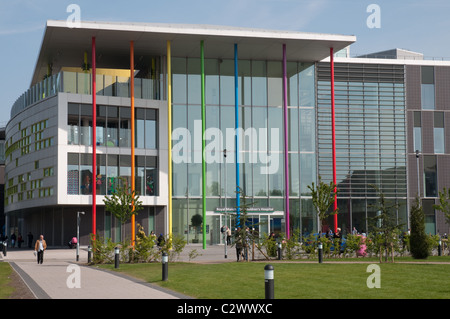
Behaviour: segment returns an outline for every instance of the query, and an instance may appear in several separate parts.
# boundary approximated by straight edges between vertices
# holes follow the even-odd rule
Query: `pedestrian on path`
[[[44,251],[46,250],[47,246],[46,242],[43,235],[40,235],[40,238],[36,241],[35,246],[35,252],[37,252],[37,261],[38,265],[39,263],[41,264],[43,263],[43,259]]]

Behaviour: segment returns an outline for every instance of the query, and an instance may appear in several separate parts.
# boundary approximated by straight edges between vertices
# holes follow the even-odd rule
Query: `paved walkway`
[[[76,249],[47,249],[44,256],[44,263],[38,265],[32,249],[8,249],[6,256],[0,253],[0,261],[9,262],[33,293],[37,299],[186,299],[190,297],[147,283],[138,280],[119,273],[100,269],[93,266],[87,266],[87,247],[81,247],[79,251],[79,262],[76,261]],[[211,263],[235,261],[235,250],[228,247],[227,252],[227,259],[223,245],[209,246],[204,250],[201,245],[188,245],[176,261],[189,261],[189,253],[193,252],[198,254],[191,262]]]

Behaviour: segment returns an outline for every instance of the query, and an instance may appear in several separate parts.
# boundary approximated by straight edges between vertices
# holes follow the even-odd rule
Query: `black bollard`
[[[265,299],[274,299],[274,269],[272,265],[268,264],[269,265],[266,265],[264,269],[265,285]]]
[[[441,239],[439,239],[438,252],[438,256],[442,256],[442,252]]]
[[[277,245],[278,249],[278,260],[281,260],[282,258],[282,245],[280,241]]]
[[[165,251],[162,256],[162,281],[167,281],[168,279],[168,255]]]
[[[323,257],[323,245],[324,244],[320,243],[318,245],[318,253],[319,263],[322,263]]]
[[[115,267],[116,269],[119,268],[119,248],[117,247],[115,247]]]
[[[89,265],[91,262],[91,256],[92,250],[90,244],[88,247],[88,261],[87,261]]]

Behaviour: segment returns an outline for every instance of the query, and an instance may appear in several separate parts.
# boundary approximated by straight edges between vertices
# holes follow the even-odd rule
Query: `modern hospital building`
[[[450,184],[450,61],[427,60],[419,53],[397,49],[351,58],[348,53],[355,36],[195,25],[82,22],[77,27],[68,26],[66,21],[48,21],[29,88],[14,103],[5,133],[5,227],[7,234],[44,234],[49,246],[62,246],[76,234],[77,216],[80,211],[81,244],[88,244],[91,232],[119,242],[123,232],[129,237],[138,224],[147,232],[181,235],[190,243],[222,244],[221,226],[236,227],[236,217],[247,203],[248,222],[261,234],[283,233],[288,236],[298,231],[303,234],[317,231],[317,218],[308,186],[319,181],[336,181],[338,214],[325,222],[325,227],[368,231],[368,218],[378,214],[372,205],[379,199],[372,185],[376,185],[388,200],[399,205],[396,214],[399,223],[409,228],[408,212],[416,196],[420,197],[426,217],[426,232],[433,234],[450,232],[443,213],[433,208],[442,189]],[[104,209],[103,199],[123,183],[137,191],[145,208],[121,230],[119,221]]]

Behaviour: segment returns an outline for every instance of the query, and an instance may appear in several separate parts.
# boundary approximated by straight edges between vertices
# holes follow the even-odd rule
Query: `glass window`
[[[107,116],[106,137],[106,146],[119,146],[118,131],[119,126],[118,107],[114,106],[107,106]]]
[[[106,106],[102,105],[97,105],[96,124],[96,145],[100,146],[104,146],[106,143]]]
[[[80,193],[84,195],[92,194],[92,154],[85,153],[81,153],[83,154],[80,154],[80,170],[81,178]]]
[[[107,157],[107,186],[106,184],[107,190],[107,194],[110,195],[114,193],[117,188],[118,182],[119,171],[118,167],[119,161],[118,155],[108,154]]]
[[[205,103],[211,105],[219,105],[219,65],[217,59],[205,59]],[[234,95],[231,93],[235,91],[223,92],[226,94]]]
[[[86,146],[92,145],[92,106],[87,104],[81,104],[80,114],[81,134],[80,138],[82,146],[83,145],[88,145]]]
[[[183,104],[187,102],[187,94],[186,59],[184,58],[172,58],[172,85],[173,103],[175,104],[180,103],[178,104]]]
[[[187,71],[187,89],[188,89],[187,93],[188,104],[196,104],[201,105],[201,66],[200,59],[196,58],[188,58]]]
[[[421,95],[422,109],[435,109],[435,98],[434,75],[434,66],[422,66],[421,69]]]
[[[437,182],[438,184],[437,177],[437,167],[436,156],[432,155],[425,155],[423,156],[424,162],[424,177],[425,181],[424,185],[425,189],[425,197],[436,197],[437,195],[437,186],[438,188]]]
[[[434,153],[441,154],[445,153],[445,145],[444,126],[444,113],[442,112],[434,112]]]
[[[267,75],[266,66],[266,61],[252,61],[251,66],[252,64],[252,104],[259,106],[267,106],[267,80],[266,73]]]
[[[135,147],[138,148],[144,148],[145,142],[144,144],[145,138],[145,109],[140,108],[136,108],[135,111]]]
[[[145,147],[148,149],[156,149],[157,147],[158,136],[157,131],[157,110],[153,109],[148,109],[146,110],[145,131]]]
[[[80,132],[79,130],[80,126],[79,111],[79,104],[69,103],[68,106],[68,144],[73,145],[78,145],[79,143],[79,136]]]
[[[105,195],[106,193],[106,155],[104,154],[97,154],[96,159],[97,170],[96,175],[96,194],[99,195]]]
[[[299,132],[300,146],[300,151],[315,151],[315,113],[314,109],[305,109],[299,108],[300,116]]]
[[[234,60],[224,60],[219,64],[220,68],[220,105],[235,105],[235,89],[234,66]]]
[[[146,191],[145,194],[149,196],[157,196],[159,195],[158,186],[158,178],[157,157],[155,156],[146,156],[145,169],[146,167],[145,174],[146,183],[145,187]]]
[[[300,106],[311,106],[311,107],[315,106],[315,69],[313,64],[307,63],[300,63],[299,68],[300,73],[299,74],[299,102]]]
[[[68,153],[68,162],[67,189],[67,194],[70,195],[78,195],[79,193],[79,155],[76,153]]]
[[[269,61],[267,64],[267,81],[268,103],[269,106],[281,106],[283,103],[282,93],[283,91],[283,81],[282,73],[283,71],[281,62],[275,62]]]
[[[120,116],[120,120],[119,141],[119,146],[122,147],[130,147],[131,135],[131,127],[130,123],[131,119],[131,109],[128,107],[121,107],[119,108]]]

